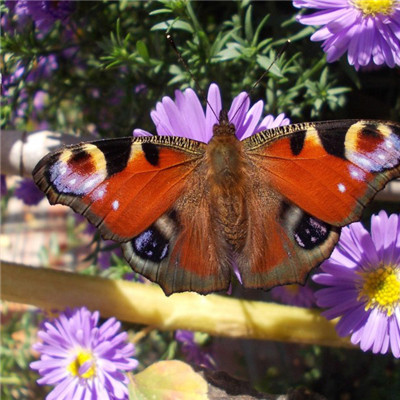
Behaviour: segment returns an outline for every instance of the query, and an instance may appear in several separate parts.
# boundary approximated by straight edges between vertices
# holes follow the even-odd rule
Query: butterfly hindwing
[[[246,244],[241,252],[237,256],[237,263],[244,286],[250,288],[268,288],[279,285],[291,283],[304,283],[311,269],[329,256],[339,238],[340,228],[328,224],[308,214],[290,202],[285,199],[271,188],[254,190],[248,198],[248,228]]]
[[[179,199],[172,210],[166,213],[158,219],[148,229],[129,241],[122,244],[123,254],[135,271],[160,284],[164,291],[168,295],[175,292],[194,291],[205,294],[213,291],[224,290],[228,288],[231,274],[229,248],[220,232],[211,218],[210,207],[206,197],[196,200],[194,204],[190,204],[193,200],[190,190]],[[196,193],[202,193],[201,183],[196,187]]]

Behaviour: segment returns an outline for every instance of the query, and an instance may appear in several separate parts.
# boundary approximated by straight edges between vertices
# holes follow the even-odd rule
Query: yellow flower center
[[[77,354],[74,360],[68,365],[67,369],[72,375],[77,376],[81,378],[89,379],[95,375],[95,364],[92,353],[82,349],[80,349]],[[79,371],[82,366],[88,362],[92,365],[81,375]]]
[[[355,7],[362,11],[364,17],[371,16],[375,18],[376,14],[391,15],[394,11],[394,6],[397,0],[352,0]]]
[[[380,308],[380,310],[385,312],[389,317],[393,313],[395,308],[400,305],[400,278],[395,269],[391,266],[383,266],[373,271],[368,271],[360,273],[362,277],[362,285],[359,293],[358,300],[366,301],[365,310],[376,307]]]

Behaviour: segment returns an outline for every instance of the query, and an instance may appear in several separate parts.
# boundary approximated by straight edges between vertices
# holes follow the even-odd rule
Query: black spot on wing
[[[146,142],[142,144],[142,149],[145,155],[146,160],[153,166],[157,166],[159,162],[159,150],[157,146],[152,143],[151,143]]]
[[[379,138],[381,135],[378,129],[378,128],[377,124],[369,123],[363,126],[361,130],[361,135],[367,137]]]
[[[153,225],[143,232],[131,240],[132,247],[133,251],[137,256],[143,260],[147,261],[148,260],[153,262],[158,263],[168,256],[169,248],[169,241],[166,237],[162,235],[160,231]]]
[[[304,213],[299,221],[296,226],[294,232],[294,236],[297,243],[302,248],[307,250],[311,250],[323,243],[327,238],[331,230],[331,226],[328,224],[318,219],[313,217],[308,214]]]
[[[130,156],[132,144],[132,138],[122,138],[120,139],[111,139],[99,141],[93,143],[103,152],[106,162],[107,168],[107,172],[108,176],[111,176],[122,171],[126,168]]]
[[[325,129],[318,127],[317,131],[322,144],[326,152],[331,155],[344,159],[345,159],[345,138],[347,131],[347,126],[345,130],[341,127],[336,130],[332,129]]]
[[[296,156],[300,154],[303,148],[306,135],[306,131],[301,131],[299,132],[298,132],[294,135],[290,137],[290,147],[293,154],[293,155],[297,155]]]
[[[85,151],[83,151],[79,148],[72,150],[72,154],[69,160],[68,161],[69,164],[82,163],[90,159],[91,157],[91,155]]]

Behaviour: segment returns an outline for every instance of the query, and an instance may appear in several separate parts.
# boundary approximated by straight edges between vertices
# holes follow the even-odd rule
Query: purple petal
[[[191,130],[191,136],[193,139],[207,143],[209,139],[207,138],[205,115],[201,104],[195,92],[191,89],[186,89],[184,93],[177,91],[176,94],[176,99],[179,108],[181,112],[184,116],[187,123]]]
[[[139,128],[137,128],[133,130],[133,136],[137,137],[148,136],[154,136],[151,133],[146,131]]]
[[[210,140],[213,134],[213,126],[219,122],[219,115],[222,108],[222,104],[221,97],[218,85],[212,83],[209,88],[208,93],[207,99],[208,103],[206,109],[206,137]]]
[[[239,130],[236,131],[236,135],[239,140],[242,140],[250,136],[254,133],[259,121],[262,114],[263,109],[264,105],[263,101],[260,100],[252,106],[250,110],[246,113],[245,119]]]
[[[398,309],[397,308],[395,315],[392,316],[389,321],[389,328],[390,344],[391,350],[393,354],[396,358],[400,358],[400,310]]]
[[[342,337],[346,336],[359,329],[360,325],[364,324],[368,317],[368,313],[364,309],[364,305],[359,305],[354,308],[349,312],[347,313],[341,318],[336,326],[336,329],[339,335]]]
[[[228,115],[230,122],[234,124],[237,132],[241,130],[242,125],[250,106],[250,100],[247,93],[243,92],[237,96],[233,99]]]
[[[306,25],[322,25],[327,24],[332,21],[338,18],[343,16],[344,13],[348,12],[348,10],[344,10],[341,8],[338,9],[322,10],[309,15],[303,15],[298,17],[298,21]]]
[[[319,9],[344,7],[348,6],[348,4],[346,0],[294,0],[293,3],[294,6],[299,8],[303,7],[310,8],[314,8]]]
[[[371,310],[367,321],[362,330],[362,334],[360,342],[360,348],[364,351],[371,349],[375,339],[379,324],[383,323],[381,314],[376,308]]]

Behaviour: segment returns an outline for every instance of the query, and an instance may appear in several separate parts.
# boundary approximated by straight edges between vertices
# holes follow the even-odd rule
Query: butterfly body
[[[233,124],[224,123],[216,126],[214,135],[207,147],[206,154],[207,183],[210,200],[210,211],[212,218],[219,226],[223,233],[224,239],[236,252],[243,248],[247,229],[247,206],[245,198],[247,189],[246,184],[246,157],[244,152],[243,145],[236,137]]]
[[[400,125],[394,122],[348,120],[298,124],[265,130],[243,140],[236,139],[234,125],[223,116],[214,127],[214,134],[208,144],[180,137],[162,136],[112,139],[80,144],[55,151],[40,161],[33,173],[35,182],[47,195],[51,203],[67,204],[98,227],[104,237],[120,242],[126,259],[135,271],[160,284],[167,294],[187,290],[204,293],[228,288],[233,264],[238,268],[244,286],[251,288],[268,288],[276,285],[304,281],[311,269],[329,256],[338,239],[341,227],[359,218],[364,208],[377,192],[390,180],[400,176]]]

